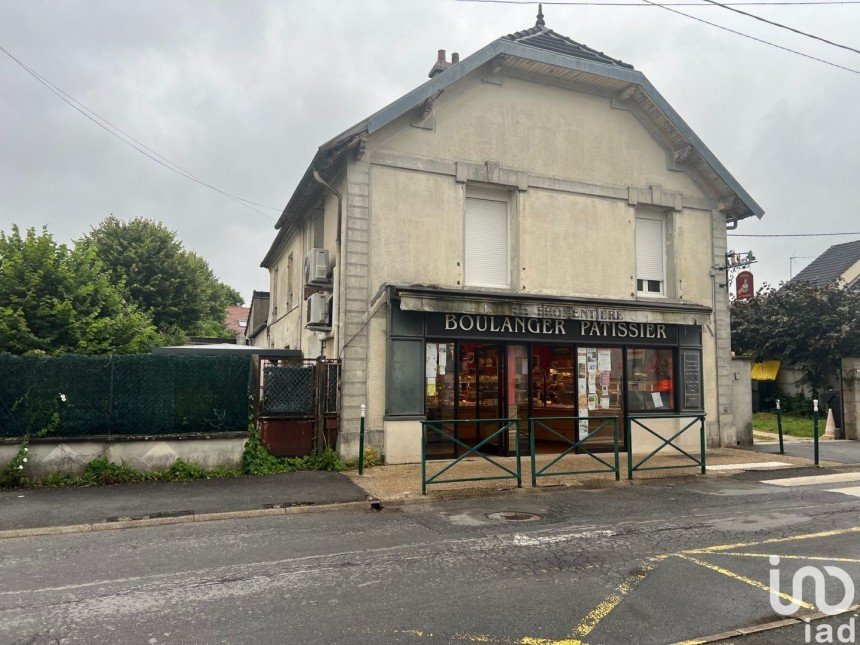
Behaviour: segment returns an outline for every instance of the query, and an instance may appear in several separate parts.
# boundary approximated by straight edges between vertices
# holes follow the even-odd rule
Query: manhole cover
[[[540,519],[542,517],[537,514],[525,512],[511,511],[505,511],[488,514],[487,516],[489,519],[499,521],[532,521]]]

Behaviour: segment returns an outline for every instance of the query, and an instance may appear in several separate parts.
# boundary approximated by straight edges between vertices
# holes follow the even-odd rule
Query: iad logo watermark
[[[846,571],[839,567],[826,565],[820,568],[815,566],[802,566],[793,575],[790,593],[781,591],[780,571],[778,567],[781,559],[777,556],[771,556],[769,560],[771,565],[769,580],[771,590],[770,603],[773,610],[783,616],[792,616],[800,609],[804,580],[810,579],[814,586],[814,604],[822,613],[831,616],[844,612],[854,604],[855,590],[854,581]],[[853,616],[847,623],[837,625],[825,624],[813,625],[806,623],[804,634],[806,642],[827,643],[856,643],[856,621]],[[842,599],[834,604],[829,604],[827,597],[827,583],[825,572],[841,585]],[[782,598],[787,598],[790,602],[784,602]]]

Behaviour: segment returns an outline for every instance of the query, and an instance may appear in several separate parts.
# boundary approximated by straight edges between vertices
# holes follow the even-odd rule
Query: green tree
[[[149,350],[157,341],[157,333],[148,316],[123,298],[123,291],[112,283],[93,251],[83,248],[68,249],[65,245],[57,244],[46,228],[39,234],[30,227],[23,236],[18,227],[13,225],[9,234],[0,231],[0,350],[18,354],[43,353],[53,355],[71,352],[84,354],[127,353]]]
[[[826,375],[839,365],[841,358],[860,355],[860,291],[840,288],[837,284],[818,286],[805,282],[789,282],[775,288],[765,284],[752,300],[733,300],[731,309],[732,348],[736,353],[751,356],[757,360],[777,359],[802,368],[805,380],[818,392],[824,386]]]
[[[184,248],[174,232],[158,222],[142,218],[124,222],[113,216],[109,216],[80,241],[79,245],[93,249],[109,271],[115,283],[122,284],[130,300],[149,313],[167,343],[181,342],[186,335],[230,335],[222,323],[227,305],[242,304],[243,300],[238,292],[218,280],[205,260],[198,255]]]

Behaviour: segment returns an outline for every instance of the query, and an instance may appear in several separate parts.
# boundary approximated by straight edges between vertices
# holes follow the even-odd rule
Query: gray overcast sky
[[[439,47],[466,56],[499,36],[534,25],[536,6],[427,0],[181,2],[169,1],[124,2],[0,0],[0,43],[64,91],[161,154],[223,190],[282,209],[318,145],[425,81]],[[766,211],[763,221],[744,221],[738,233],[761,233],[860,230],[856,193],[860,172],[860,76],[747,40],[657,8],[578,7],[550,5],[544,7],[548,27],[634,65],[644,73]],[[274,236],[275,210],[263,209],[264,217],[165,169],[119,142],[61,101],[6,57],[0,54],[0,228],[47,225],[60,241],[73,241],[111,212],[122,218],[141,216],[162,220],[208,260],[218,275],[246,295],[269,284],[258,265]],[[750,11],[860,49],[860,4],[810,7],[747,7]],[[682,7],[685,12],[860,70],[860,56],[712,7]],[[734,238],[729,246],[754,250],[761,262],[753,268],[758,282],[788,279],[789,256],[815,256],[831,245],[854,237],[769,240]]]

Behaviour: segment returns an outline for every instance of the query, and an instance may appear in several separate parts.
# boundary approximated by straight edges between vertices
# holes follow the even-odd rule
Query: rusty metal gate
[[[323,359],[276,359],[261,357],[255,373],[255,398],[254,407],[256,423],[263,442],[275,456],[303,456],[322,453],[326,448],[336,448],[338,423],[338,402],[340,361]]]

